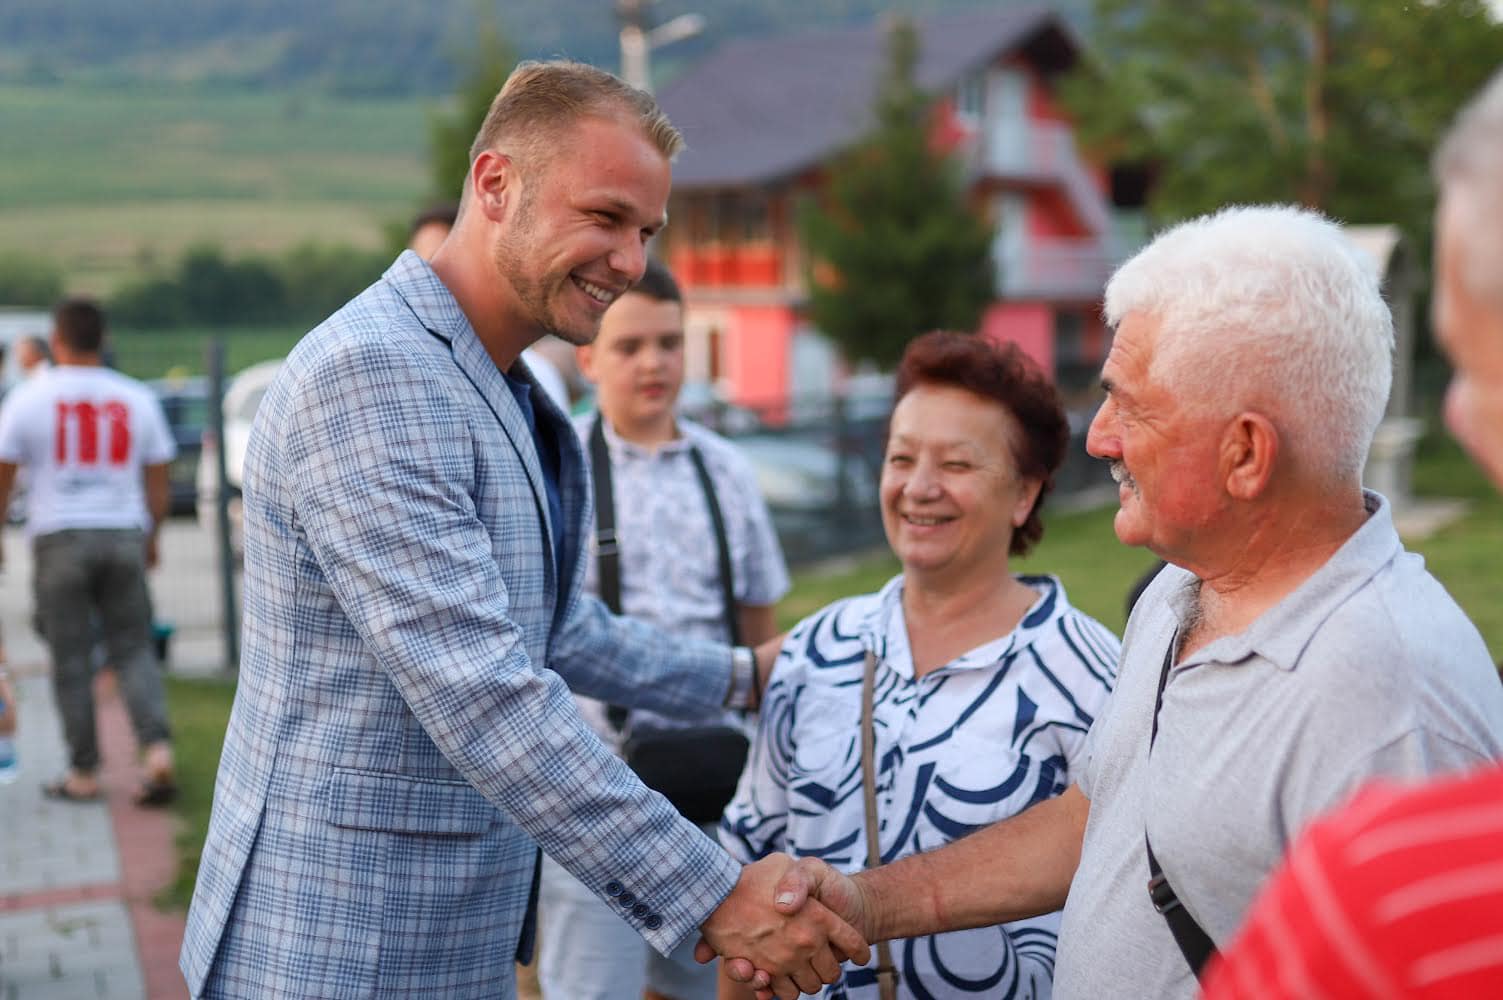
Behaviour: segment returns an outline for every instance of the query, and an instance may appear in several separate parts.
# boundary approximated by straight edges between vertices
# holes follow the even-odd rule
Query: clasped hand
[[[728,959],[727,972],[731,979],[752,985],[761,997],[777,996],[780,1000],[791,1000],[803,993],[811,994],[839,978],[842,961],[867,964],[871,952],[861,925],[863,909],[856,884],[822,863],[809,858],[795,864],[787,855],[775,854],[745,867],[732,892],[702,927],[702,937],[696,948],[696,958],[703,963],[719,955]]]

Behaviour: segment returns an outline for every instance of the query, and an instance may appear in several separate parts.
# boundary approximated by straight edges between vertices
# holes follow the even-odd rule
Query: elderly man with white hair
[[[1503,997],[1503,783],[1503,768],[1493,768],[1407,790],[1377,781],[1336,813],[1310,826],[1256,902],[1242,931],[1207,980],[1206,1000],[1289,1000],[1316,995],[1349,998]],[[1503,72],[1462,113],[1434,159],[1441,195],[1438,211],[1434,331],[1455,369],[1446,402],[1446,424],[1498,487],[1503,489]]]
[[[1086,767],[1067,793],[946,847],[848,878],[809,858],[779,883],[779,905],[791,909],[813,894],[876,941],[1014,920],[1063,905],[1054,998],[1192,997],[1202,962],[1233,933],[1262,881],[1303,826],[1372,775],[1419,776],[1464,768],[1498,757],[1503,747],[1503,693],[1479,633],[1415,555],[1404,551],[1384,498],[1361,487],[1363,463],[1390,389],[1392,326],[1376,280],[1335,226],[1312,212],[1282,207],[1233,208],[1174,227],[1124,265],[1107,286],[1106,314],[1117,333],[1101,379],[1107,397],[1090,430],[1088,449],[1109,462],[1120,487],[1115,532],[1127,544],[1145,546],[1169,562],[1128,620],[1117,689],[1090,733]],[[736,962],[731,975],[751,976],[750,965]]]

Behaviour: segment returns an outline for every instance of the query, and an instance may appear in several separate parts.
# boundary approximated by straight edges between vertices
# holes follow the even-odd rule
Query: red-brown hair
[[[1009,554],[1025,555],[1044,534],[1040,510],[1065,455],[1069,439],[1068,425],[1056,387],[1015,343],[999,344],[978,335],[936,330],[916,338],[907,346],[897,369],[894,404],[920,385],[957,387],[999,404],[1014,417],[1022,434],[1010,443],[1020,475],[1041,481],[1040,493],[1025,522],[1013,533]]]

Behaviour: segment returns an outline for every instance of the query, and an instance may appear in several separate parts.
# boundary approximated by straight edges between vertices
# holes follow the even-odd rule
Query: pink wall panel
[[[1052,378],[1054,373],[1053,312],[1048,304],[1034,302],[994,302],[983,314],[980,333],[998,343],[1015,342]]]
[[[795,320],[792,309],[780,306],[740,306],[732,309],[732,318],[725,344],[726,360],[725,370],[731,384],[732,402],[757,407],[785,402],[790,388],[789,365]]]

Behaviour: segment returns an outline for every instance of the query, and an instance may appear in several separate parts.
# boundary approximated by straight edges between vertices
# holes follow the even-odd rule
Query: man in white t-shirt
[[[98,622],[142,751],[146,778],[135,800],[142,806],[165,806],[176,794],[162,679],[152,646],[150,601],[144,572],[156,563],[157,526],[168,510],[168,465],[175,456],[175,444],[159,402],[146,386],[101,365],[104,315],[92,302],[72,298],[55,307],[51,342],[55,366],[15,388],[0,407],[0,519],[7,508],[18,467],[25,467],[29,476],[26,530],[33,548],[34,590],[40,627],[52,658],[54,690],[70,755],[70,770],[43,790],[50,797],[67,801],[94,801],[100,794],[92,685],[92,651]]]

